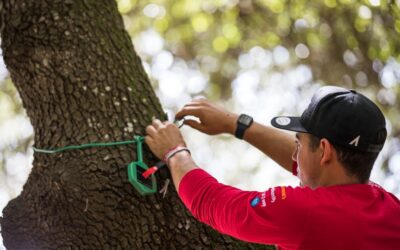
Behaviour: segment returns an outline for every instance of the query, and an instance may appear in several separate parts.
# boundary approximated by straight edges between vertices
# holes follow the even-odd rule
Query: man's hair
[[[350,149],[330,142],[333,146],[337,153],[338,157],[338,161],[342,164],[349,175],[357,177],[361,183],[366,183],[369,178],[375,161],[379,153],[380,152],[365,152],[353,149]],[[315,151],[319,146],[321,138],[310,134],[310,147],[312,151]]]

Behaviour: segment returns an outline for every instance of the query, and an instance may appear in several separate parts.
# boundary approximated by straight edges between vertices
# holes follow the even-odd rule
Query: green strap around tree
[[[80,149],[95,147],[118,146],[120,145],[135,144],[137,140],[129,140],[127,141],[107,142],[87,143],[88,144],[66,146],[54,149],[41,149],[33,147],[33,151],[39,153],[43,153],[50,154],[57,153],[69,150]],[[135,138],[137,138],[142,141],[144,140],[144,136],[135,136]]]
[[[53,149],[40,149],[33,147],[34,152],[41,153],[52,154],[62,152],[67,150],[82,149],[94,147],[99,147],[114,146],[130,144],[136,144],[137,157],[137,161],[131,162],[128,166],[128,180],[141,195],[145,195],[152,194],[156,193],[157,189],[157,184],[155,176],[153,175],[149,178],[145,178],[142,174],[149,168],[143,161],[142,144],[144,140],[144,136],[134,136],[134,140],[125,141],[109,142],[91,143],[79,145],[66,146],[64,147]]]

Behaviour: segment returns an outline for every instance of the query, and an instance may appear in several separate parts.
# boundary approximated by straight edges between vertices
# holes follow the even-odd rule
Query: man
[[[297,175],[300,180],[300,187],[273,187],[264,192],[248,192],[218,183],[214,178],[196,166],[192,159],[178,128],[173,124],[156,120],[146,128],[147,134],[146,141],[153,153],[168,164],[176,188],[183,202],[196,218],[221,232],[246,241],[267,244],[277,244],[280,249],[400,249],[400,201],[394,196],[375,184],[369,182],[370,173],[374,162],[386,139],[385,118],[377,106],[364,96],[352,90],[337,87],[327,86],[319,89],[314,95],[308,107],[300,117],[277,117],[272,120],[272,125],[278,128],[297,132],[296,138],[275,128],[263,126],[246,115],[237,116],[205,100],[195,100],[188,104],[176,115],[178,119],[188,115],[199,117],[200,122],[187,119],[186,124],[198,130],[211,135],[229,133],[250,143],[265,153],[286,169]]]

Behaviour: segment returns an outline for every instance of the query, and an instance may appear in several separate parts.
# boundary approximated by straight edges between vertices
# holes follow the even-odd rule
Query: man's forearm
[[[178,153],[169,159],[168,164],[171,174],[176,190],[179,190],[179,185],[183,177],[189,172],[194,169],[198,168],[192,159],[191,155],[187,152],[183,151]]]
[[[198,99],[186,104],[176,115],[176,119],[181,119],[187,116],[195,116],[201,121],[185,120],[185,124],[202,132],[210,135],[214,135],[223,133],[227,133],[234,135],[237,128],[237,122],[239,115],[228,111],[223,108],[204,99]],[[292,164],[291,156],[295,149],[295,137],[292,135],[274,128],[268,126],[264,126],[258,123],[254,122],[245,132],[244,139],[251,144],[259,149],[287,170],[292,171]]]
[[[292,172],[292,166],[293,162],[291,157],[296,147],[294,135],[284,131],[268,126],[266,126],[256,122],[253,123],[245,132],[243,139],[260,150],[284,168],[290,172]],[[238,115],[233,115],[225,119],[226,128],[225,132],[234,135],[236,130]]]
[[[250,128],[246,132],[244,136],[244,140],[245,140],[263,152],[276,162],[287,170],[292,172],[292,164],[293,164],[291,156],[294,151],[296,146],[295,142],[295,138],[293,135],[274,128],[262,125],[256,122],[254,122]]]

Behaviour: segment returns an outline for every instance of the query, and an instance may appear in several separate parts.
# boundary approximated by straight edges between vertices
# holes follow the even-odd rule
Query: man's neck
[[[357,176],[353,175],[349,175],[345,169],[342,165],[337,165],[335,166],[331,166],[327,168],[326,169],[321,175],[319,186],[326,186],[324,187],[331,186],[341,185],[356,184],[364,184],[362,183],[361,183]]]

